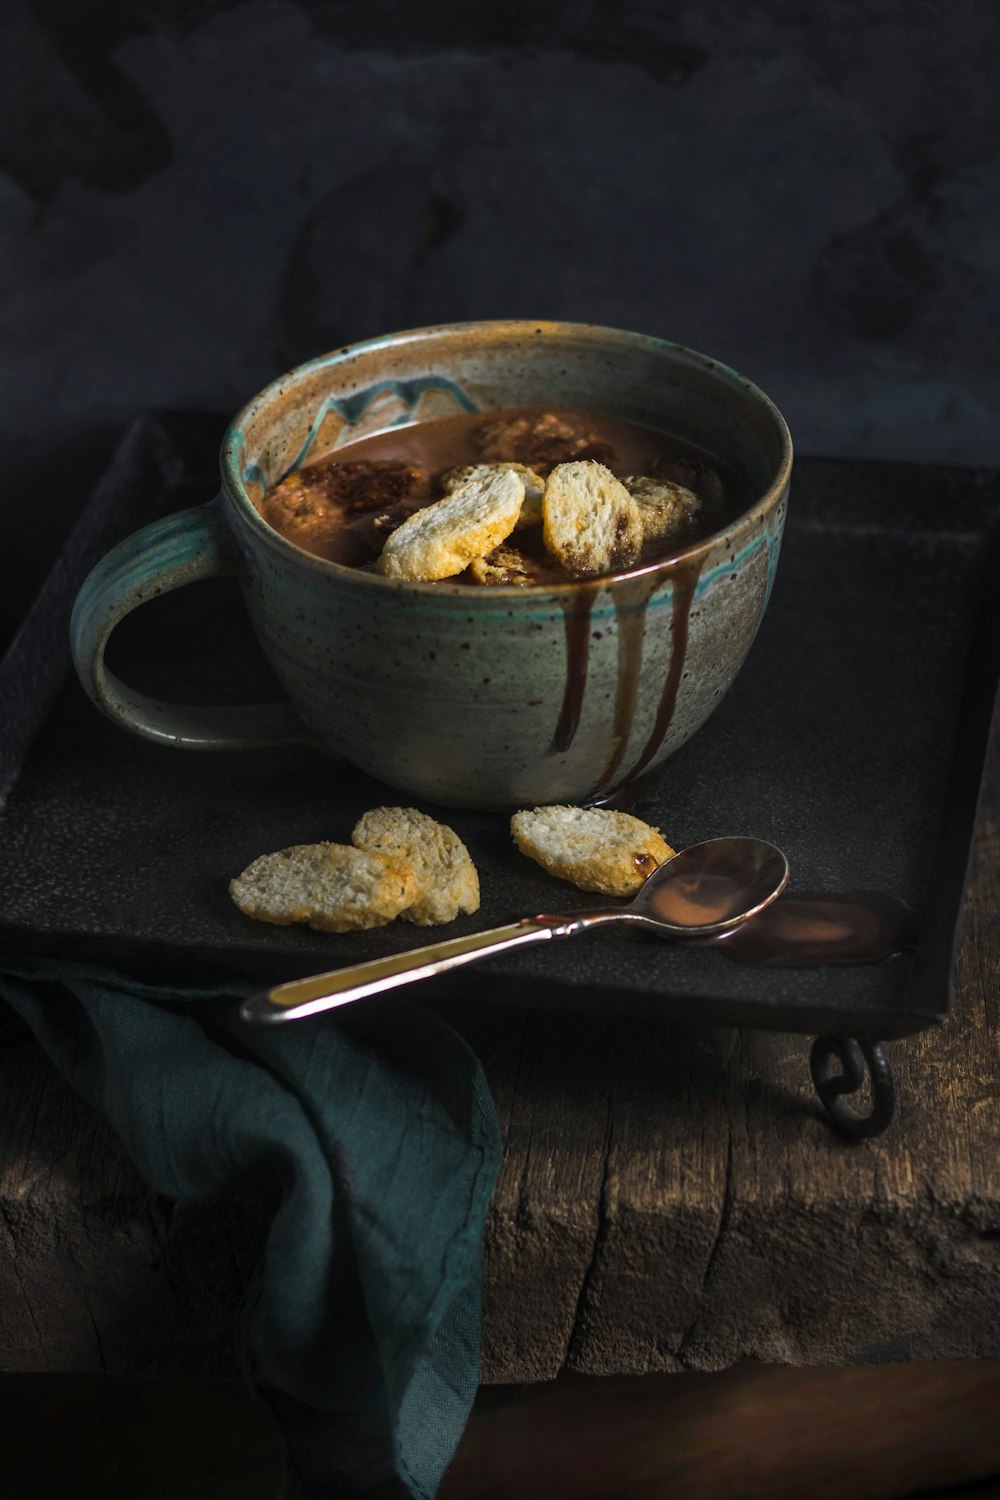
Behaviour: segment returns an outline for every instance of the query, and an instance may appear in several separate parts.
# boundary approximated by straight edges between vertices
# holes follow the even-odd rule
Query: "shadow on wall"
[[[0,511],[0,541],[31,558],[60,535],[79,503],[94,439],[147,407],[235,408],[289,363],[342,342],[421,323],[493,316],[561,317],[641,329],[714,353],[756,379],[785,409],[800,451],[980,463],[1000,462],[1000,374],[981,331],[1000,315],[994,248],[1000,227],[995,72],[1000,16],[971,0],[956,0],[944,24],[936,4],[885,0],[874,17],[836,0],[820,12],[692,0],[665,16],[626,2],[610,27],[605,0],[561,0],[541,17],[526,2],[480,13],[448,0],[429,14],[381,0],[359,9],[303,0],[155,0],[138,12],[123,0],[10,0],[0,17],[0,162],[1,436],[10,488],[44,495],[46,544],[16,505]]]
[[[309,213],[291,247],[282,276],[279,321],[278,364],[287,368],[352,341],[410,325],[419,302],[420,273],[429,254],[453,235],[462,223],[462,211],[435,183],[435,173],[418,162],[402,162],[376,167],[330,190]]]

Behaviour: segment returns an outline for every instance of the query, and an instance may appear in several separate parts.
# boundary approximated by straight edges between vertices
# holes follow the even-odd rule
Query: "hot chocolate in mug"
[[[651,337],[588,325],[505,321],[450,325],[389,335],[316,359],[273,382],[236,416],[222,444],[220,493],[211,503],[155,522],[119,544],[96,566],[79,593],[72,619],[72,649],[80,680],[95,703],[122,728],[181,749],[230,749],[304,741],[345,759],[405,794],[442,805],[500,809],[605,798],[659,765],[694,734],[729,689],[757,633],[776,573],[793,455],[787,426],[772,402],[749,381],[708,357]],[[750,503],[721,529],[663,558],[612,576],[530,586],[407,581],[344,565],[307,552],[269,526],[258,509],[263,496],[290,471],[368,433],[462,413],[527,408],[573,408],[617,417],[674,435],[716,456],[742,477]],[[107,670],[103,653],[114,625],[149,597],[216,574],[236,574],[257,637],[289,701],[215,709],[164,703],[132,690]]]

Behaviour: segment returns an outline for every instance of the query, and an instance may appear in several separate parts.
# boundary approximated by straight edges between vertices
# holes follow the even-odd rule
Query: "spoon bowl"
[[[785,887],[789,876],[788,862],[782,851],[766,841],[749,837],[728,837],[705,841],[682,850],[650,875],[627,908],[654,931],[666,928],[680,936],[706,936],[723,931],[750,918],[772,902]]]
[[[669,940],[699,939],[728,930],[757,914],[780,894],[789,879],[788,861],[782,851],[768,842],[747,836],[707,840],[680,851],[651,874],[631,902],[554,916],[542,914],[511,924],[425,946],[386,958],[368,961],[262,991],[246,1000],[240,1010],[243,1020],[275,1024],[306,1017],[462,966],[491,955],[546,940],[573,936],[599,926],[624,921],[640,925]]]

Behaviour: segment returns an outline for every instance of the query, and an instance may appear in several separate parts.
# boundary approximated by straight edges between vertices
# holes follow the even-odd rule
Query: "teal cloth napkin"
[[[0,993],[25,1020],[62,1074],[117,1130],[149,1186],[175,1198],[202,1198],[257,1186],[276,1204],[262,1265],[244,1302],[241,1333],[245,1369],[281,1426],[299,1494],[320,1497],[395,1494],[432,1498],[463,1430],[478,1383],[483,1222],[500,1161],[499,1137],[493,1105],[478,1062],[457,1033],[420,1005],[385,999],[330,1017],[271,1028],[240,1022],[236,1001],[250,990],[238,985],[186,991],[154,986],[82,964],[0,959]]]

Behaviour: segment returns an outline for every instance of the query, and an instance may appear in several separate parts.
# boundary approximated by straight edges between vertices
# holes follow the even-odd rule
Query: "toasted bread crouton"
[[[638,505],[618,479],[604,465],[588,460],[557,465],[547,480],[543,501],[543,534],[546,547],[571,575],[578,578],[605,574],[632,566],[639,559],[643,538],[642,522]]]
[[[483,558],[474,560],[468,570],[471,580],[479,584],[491,586],[504,585],[522,586],[552,584],[564,584],[568,581],[564,572],[552,560],[535,558],[506,542]]]
[[[435,925],[452,921],[461,913],[471,914],[479,908],[480,894],[478,873],[465,845],[453,830],[416,809],[381,807],[365,813],[353,830],[352,839],[356,847],[400,859],[414,871],[417,888],[417,898],[399,913],[402,919],[419,926]]]
[[[401,859],[338,844],[324,843],[292,846],[257,858],[228,887],[236,905],[254,919],[279,925],[303,923],[319,931],[347,932],[385,925],[418,898],[417,880],[411,867]]]
[[[656,829],[629,814],[609,809],[585,809],[575,806],[557,805],[516,812],[511,819],[511,831],[519,850],[552,874],[585,890],[620,896],[634,895],[654,869],[673,856],[674,852]]]
[[[692,534],[702,517],[705,507],[701,498],[692,491],[672,481],[644,476],[626,476],[622,482],[638,505],[642,522],[644,550],[653,549],[659,552],[672,539],[680,543]]]
[[[259,509],[264,519],[289,541],[332,560],[354,566],[364,566],[379,554],[388,535],[416,510],[431,502],[435,495],[429,472],[420,465],[395,462],[357,461],[342,462],[327,458],[290,473],[260,502]]]
[[[614,462],[615,456],[611,446],[583,425],[584,416],[566,415],[554,412],[523,412],[517,415],[501,414],[484,419],[477,432],[477,445],[484,461],[517,460],[546,475],[556,464],[590,458],[606,464]]]
[[[298,528],[311,529],[317,521],[329,517],[338,522],[344,517],[389,508],[408,502],[411,506],[427,503],[433,495],[428,471],[420,465],[386,461],[338,461],[328,458],[288,473],[262,501],[261,512],[271,525],[291,536]]]
[[[515,529],[541,524],[545,479],[526,465],[513,462],[459,466],[445,473],[441,478],[446,494],[450,493],[473,477],[493,470],[510,470],[520,475],[525,487],[525,496]]]
[[[484,556],[505,540],[516,525],[524,499],[525,485],[519,474],[511,470],[491,469],[473,476],[443,499],[414,513],[387,538],[377,569],[386,576],[418,581],[446,578],[461,572],[473,559]]]
[[[718,471],[700,458],[677,455],[671,458],[662,458],[652,466],[654,475],[680,485],[694,492],[703,500],[713,516],[722,519],[727,505],[727,489]]]

